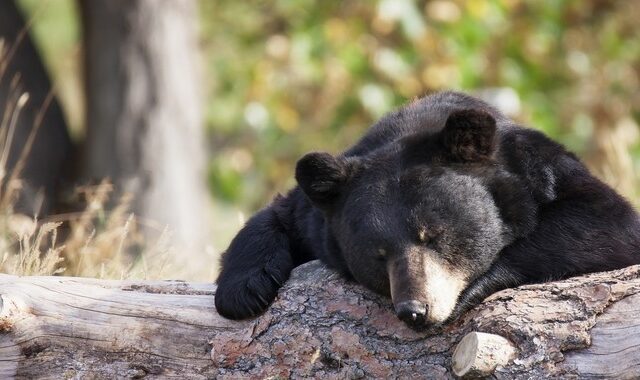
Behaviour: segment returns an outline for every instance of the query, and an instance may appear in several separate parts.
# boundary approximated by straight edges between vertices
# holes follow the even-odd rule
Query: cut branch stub
[[[488,376],[492,374],[497,366],[506,366],[511,360],[515,358],[517,350],[510,341],[503,337],[498,335],[479,332],[471,332],[464,337],[457,346],[453,354],[452,361],[452,368],[455,375],[460,377],[469,378],[475,378]]]

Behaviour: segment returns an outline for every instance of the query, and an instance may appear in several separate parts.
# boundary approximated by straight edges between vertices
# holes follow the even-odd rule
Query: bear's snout
[[[395,306],[395,311],[398,318],[404,322],[409,326],[413,328],[418,328],[426,326],[427,322],[427,314],[428,306],[416,300],[411,300],[407,301],[401,302]]]
[[[467,283],[464,274],[449,265],[437,256],[436,252],[413,247],[390,259],[387,264],[391,297],[397,316],[412,328],[424,328],[442,323],[450,316],[455,307],[457,299]]]

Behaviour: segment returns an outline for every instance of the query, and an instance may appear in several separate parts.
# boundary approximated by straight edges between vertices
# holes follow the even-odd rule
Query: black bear
[[[223,256],[215,303],[220,314],[233,320],[256,316],[267,308],[295,266],[316,258],[348,277],[379,293],[390,295],[398,317],[414,328],[420,329],[447,323],[498,290],[523,284],[554,280],[590,272],[610,270],[640,263],[640,219],[632,207],[612,189],[594,177],[575,156],[539,132],[518,125],[481,100],[457,92],[443,92],[417,100],[381,119],[356,145],[337,157],[324,153],[309,153],[298,162],[295,175],[299,185],[252,217],[233,240]]]

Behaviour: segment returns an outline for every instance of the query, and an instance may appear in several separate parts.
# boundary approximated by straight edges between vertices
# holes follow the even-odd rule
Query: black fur
[[[460,93],[444,92],[418,100],[382,118],[358,143],[337,158],[324,153],[311,153],[299,161],[295,176],[300,185],[256,214],[237,235],[223,256],[215,305],[222,316],[239,319],[255,316],[266,309],[294,267],[317,257],[347,277],[352,277],[375,291],[389,295],[389,280],[384,262],[402,257],[409,249],[431,254],[467,274],[468,285],[460,295],[449,321],[498,290],[523,284],[560,279],[579,274],[614,269],[640,263],[640,222],[637,214],[624,199],[592,175],[575,156],[539,132],[519,126],[482,101]],[[381,257],[378,252],[388,252],[389,257]]]
[[[325,205],[331,204],[339,194],[340,189],[348,177],[348,169],[346,164],[341,159],[337,159],[326,153],[312,153],[306,155],[298,161],[296,169],[296,178],[300,186],[311,200],[316,204]]]
[[[492,116],[482,110],[472,109],[466,109],[452,112],[447,119],[442,135],[442,142],[448,151],[450,157],[453,161],[468,162],[474,162],[488,159],[493,152],[495,143],[496,121]]]

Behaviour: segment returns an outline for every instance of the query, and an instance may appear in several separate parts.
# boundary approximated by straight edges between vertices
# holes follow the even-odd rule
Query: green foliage
[[[577,151],[606,179],[635,198],[635,169],[611,151],[632,149],[634,161],[639,161],[633,129],[637,128],[639,105],[637,95],[640,60],[640,41],[634,32],[640,9],[631,2],[602,1],[598,2],[517,0],[442,1],[381,0],[374,2],[342,1],[299,1],[201,2],[202,44],[211,77],[207,125],[212,141],[223,141],[215,151],[219,158],[210,174],[212,187],[230,201],[253,209],[266,202],[268,197],[292,184],[291,175],[296,158],[311,149],[338,152],[353,143],[378,116],[414,97],[437,90],[452,88],[470,91],[486,88],[512,88],[520,99],[521,109],[517,116],[522,122],[545,131]],[[250,155],[250,164],[239,167],[225,157],[238,149]],[[636,121],[626,124],[629,130],[616,137],[623,121]],[[600,134],[608,135],[609,145],[594,140]]]

